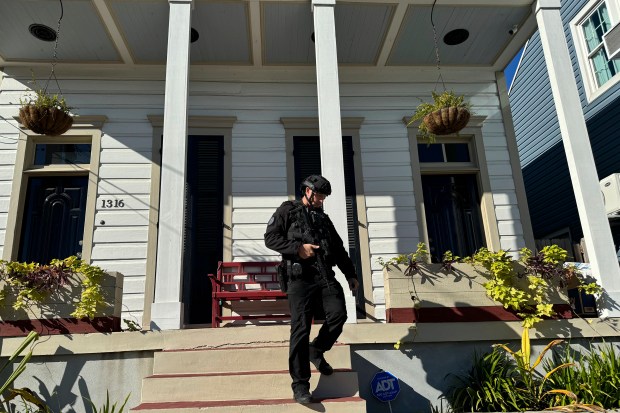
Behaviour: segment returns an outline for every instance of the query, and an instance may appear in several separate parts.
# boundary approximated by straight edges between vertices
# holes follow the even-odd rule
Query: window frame
[[[366,203],[363,182],[360,135],[360,128],[365,119],[361,117],[341,118],[342,136],[351,136],[354,155],[357,215],[358,219],[359,250],[362,272],[365,302],[365,310],[368,317],[375,317],[375,306],[373,295],[373,287],[368,230],[367,226]],[[281,118],[280,120],[285,130],[286,159],[287,175],[287,192],[289,201],[295,199],[296,187],[299,183],[295,182],[294,159],[293,149],[295,136],[319,136],[319,118],[301,118]]]
[[[499,231],[484,148],[482,132],[482,124],[486,116],[472,116],[467,126],[456,135],[436,136],[436,143],[468,143],[471,159],[468,163],[452,162],[439,162],[419,163],[418,145],[427,143],[418,134],[419,121],[407,126],[409,142],[416,213],[419,231],[419,240],[430,246],[427,226],[422,183],[419,178],[423,175],[454,174],[475,174],[478,180],[480,197],[480,211],[483,228],[483,234],[487,247],[494,252],[501,249]],[[403,119],[406,125],[409,119]]]
[[[160,190],[161,180],[161,165],[164,117],[160,115],[146,115],[152,127],[151,185],[150,190],[149,223],[148,229],[144,303],[142,318],[142,325],[149,325],[151,321],[151,307],[154,302],[158,239]],[[223,261],[232,261],[232,133],[232,128],[237,120],[236,116],[188,116],[186,140],[191,135],[220,135],[224,137],[224,179],[223,196],[224,202],[223,231]]]
[[[99,172],[102,131],[102,126],[107,120],[107,116],[81,116],[75,119],[71,129],[60,136],[50,136],[36,134],[29,130],[22,129],[18,143],[13,178],[13,185],[11,194],[3,254],[3,259],[9,261],[17,259],[20,243],[22,225],[29,178],[33,176],[43,176],[66,175],[72,176],[89,175],[81,259],[90,264],[92,251],[97,195],[97,188]],[[80,143],[91,144],[91,151],[90,164],[66,164],[34,165],[36,144],[55,144],[72,143]]]
[[[570,24],[570,28],[582,80],[584,86],[587,103],[590,103],[605,93],[620,81],[620,70],[606,82],[602,86],[598,86],[593,66],[590,57],[592,53],[588,52],[588,48],[583,30],[583,25],[588,18],[604,3],[609,13],[612,27],[620,23],[620,5],[616,2],[605,0],[590,0],[583,8],[573,19]]]

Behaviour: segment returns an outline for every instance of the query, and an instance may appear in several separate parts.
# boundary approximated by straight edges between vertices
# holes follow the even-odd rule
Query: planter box
[[[68,284],[52,294],[43,302],[21,310],[15,310],[12,306],[15,301],[15,295],[7,294],[0,304],[0,337],[15,336],[24,336],[34,329],[41,335],[120,331],[120,322],[122,298],[123,274],[116,272],[109,272],[104,275],[102,281],[102,291],[106,304],[100,308],[93,319],[75,319],[70,315],[75,309],[75,304],[79,301],[82,290],[79,277],[75,276]],[[0,285],[0,289],[5,287],[3,281]]]
[[[383,270],[386,306],[386,322],[439,322],[478,321],[516,321],[520,320],[516,313],[506,309],[499,303],[489,298],[483,285],[489,280],[482,268],[463,263],[455,263],[452,272],[448,273],[441,270],[441,264],[420,264],[420,270],[410,276],[405,275],[406,266],[391,266]],[[558,318],[573,318],[566,291],[556,291],[547,300],[553,304]],[[411,297],[417,297],[419,306],[415,308],[416,301]]]

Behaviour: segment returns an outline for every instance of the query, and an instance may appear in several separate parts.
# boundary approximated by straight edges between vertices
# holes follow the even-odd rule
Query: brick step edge
[[[162,350],[161,353],[198,352],[217,351],[244,350],[251,351],[256,350],[257,346],[238,346],[233,344],[228,346],[218,347],[189,348],[167,349]],[[269,349],[276,348],[282,348],[289,349],[288,339],[286,342],[266,343],[260,343],[261,348]],[[349,344],[342,342],[336,342],[332,348],[337,347],[344,347],[349,346]],[[330,355],[329,351],[324,354]]]
[[[261,375],[284,374],[289,374],[289,370],[277,370],[271,371],[261,370],[259,371],[224,372],[200,373],[172,373],[156,374],[145,377],[147,379],[174,378],[203,377],[217,377],[251,375]],[[334,368],[334,373],[341,372],[355,372],[350,368]],[[311,368],[312,373],[318,373],[318,370]]]
[[[194,401],[172,402],[143,403],[131,409],[131,411],[167,409],[200,408],[238,406],[247,406],[297,404],[292,398],[290,399],[271,399],[249,400],[221,401]],[[366,400],[359,397],[343,397],[341,398],[334,398],[314,399],[310,406],[314,404],[348,402],[361,402]]]

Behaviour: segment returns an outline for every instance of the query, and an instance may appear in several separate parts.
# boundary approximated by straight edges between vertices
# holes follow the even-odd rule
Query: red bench
[[[216,274],[208,274],[212,284],[212,327],[219,327],[222,321],[245,320],[275,320],[290,319],[287,305],[272,305],[279,300],[286,299],[286,294],[281,291],[279,285],[277,271],[278,262],[219,262]],[[230,315],[224,314],[224,310],[230,310]]]

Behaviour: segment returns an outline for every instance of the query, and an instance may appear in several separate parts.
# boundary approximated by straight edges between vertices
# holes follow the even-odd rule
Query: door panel
[[[461,257],[470,255],[485,244],[483,235],[480,211],[480,200],[476,175],[423,175],[422,181],[427,228],[429,239],[429,251],[433,262],[441,262],[444,252],[449,251]]]
[[[47,263],[54,258],[63,259],[69,256],[81,254],[82,248],[81,242],[83,238],[85,211],[87,196],[88,176],[57,176],[55,177],[33,177],[29,178],[22,226],[20,248],[18,256],[18,261]]]

